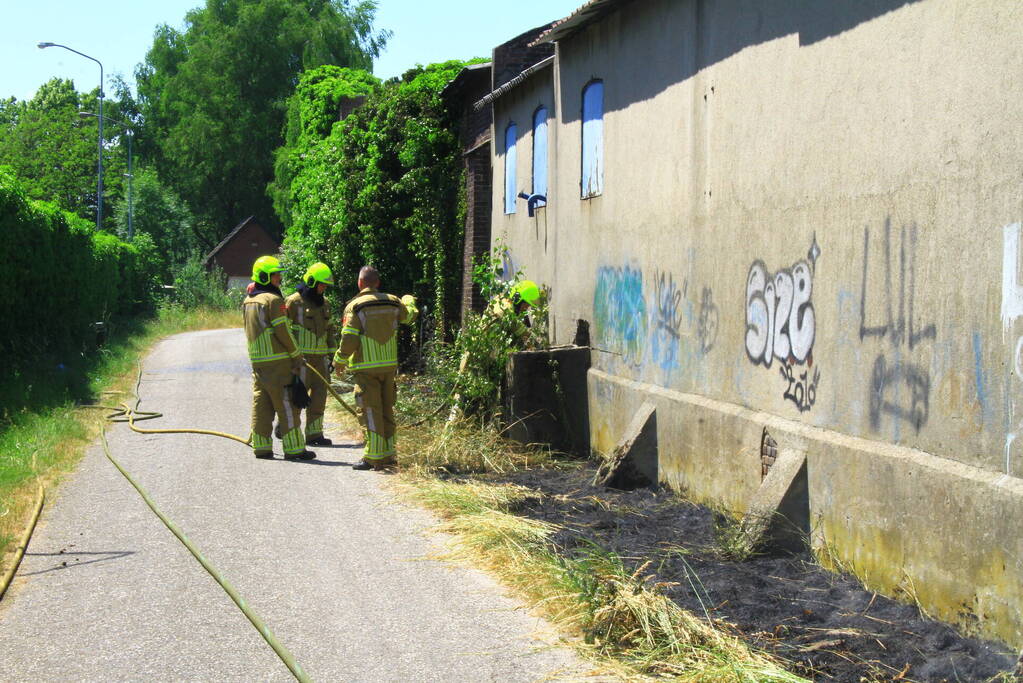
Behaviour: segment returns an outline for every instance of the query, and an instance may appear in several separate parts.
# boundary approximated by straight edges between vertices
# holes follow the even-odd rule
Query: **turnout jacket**
[[[400,323],[410,324],[414,321],[418,313],[414,299],[408,295],[400,299],[396,296],[380,292],[373,288],[364,288],[356,297],[349,301],[345,308],[339,348],[335,357],[335,364],[346,365],[353,372],[377,369],[397,368],[397,328]]]
[[[322,296],[303,296],[303,290],[301,289],[285,299],[286,311],[293,335],[301,352],[307,355],[324,355],[333,353],[338,346],[336,331],[330,320],[329,305]]]
[[[257,365],[300,357],[301,354],[289,328],[285,302],[279,290],[275,287],[270,285],[255,287],[242,303],[243,314],[249,357],[252,364]]]

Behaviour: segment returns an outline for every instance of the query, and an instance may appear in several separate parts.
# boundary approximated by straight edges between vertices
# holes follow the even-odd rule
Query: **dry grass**
[[[443,529],[453,534],[452,556],[488,570],[527,599],[555,624],[582,638],[577,644],[581,651],[605,668],[628,680],[668,679],[693,682],[802,681],[768,656],[751,650],[725,623],[703,620],[673,603],[645,573],[648,564],[630,572],[619,557],[594,546],[567,557],[548,540],[558,527],[513,514],[516,504],[541,494],[521,486],[497,485],[476,481],[456,482],[437,479],[422,472],[407,473],[402,486],[409,496],[438,513],[444,520]]]
[[[103,422],[103,412],[83,408],[67,403],[50,409],[20,414],[0,435],[0,570],[4,569],[17,540],[28,523],[40,485],[51,490],[66,474],[72,471],[88,447],[97,438]],[[156,341],[165,336],[181,332],[239,326],[240,318],[237,311],[167,309],[143,325],[141,333],[113,340],[99,352],[102,357],[90,379],[93,392],[131,392],[136,378],[136,363]]]
[[[726,623],[702,619],[678,606],[645,573],[647,565],[630,572],[621,558],[594,546],[566,555],[551,540],[558,526],[514,514],[519,505],[543,494],[522,486],[492,483],[471,477],[476,474],[508,472],[530,468],[574,466],[557,460],[549,451],[512,444],[493,425],[463,420],[449,424],[442,416],[419,427],[398,430],[400,492],[437,513],[443,520],[442,529],[452,534],[452,557],[489,571],[571,636],[579,650],[602,669],[628,681],[671,680],[702,682],[804,681],[785,670],[781,663],[748,647]],[[358,432],[358,423],[335,405],[328,409],[346,433]],[[399,420],[411,421],[416,415],[407,412]]]

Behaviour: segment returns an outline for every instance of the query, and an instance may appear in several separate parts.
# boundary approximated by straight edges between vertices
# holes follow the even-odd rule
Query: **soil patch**
[[[628,492],[589,486],[595,470],[590,466],[577,471],[536,470],[493,477],[498,480],[523,485],[544,493],[542,498],[525,502],[516,513],[563,526],[553,540],[569,555],[591,542],[621,555],[632,568],[652,559],[646,571],[658,582],[670,582],[666,594],[687,610],[733,623],[749,642],[790,662],[793,671],[814,679],[855,683],[863,681],[987,681],[1016,667],[1016,656],[1001,645],[959,635],[952,627],[923,617],[918,609],[867,591],[853,578],[828,572],[818,565],[810,553],[780,556],[758,556],[740,563],[722,558],[715,539],[715,512],[683,500],[671,492],[645,489]]]

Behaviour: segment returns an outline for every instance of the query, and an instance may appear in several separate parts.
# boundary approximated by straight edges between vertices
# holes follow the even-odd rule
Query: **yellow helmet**
[[[530,306],[534,306],[539,302],[541,295],[540,290],[536,283],[530,280],[524,280],[515,284],[511,291],[513,304],[517,304],[521,301],[527,302]]]
[[[333,285],[334,283],[331,270],[327,265],[321,262],[317,262],[309,267],[303,276],[304,283],[310,288],[315,287],[316,283],[321,283],[329,285]]]
[[[252,272],[252,280],[262,285],[270,284],[270,274],[284,271],[278,259],[272,256],[261,256],[254,262]]]

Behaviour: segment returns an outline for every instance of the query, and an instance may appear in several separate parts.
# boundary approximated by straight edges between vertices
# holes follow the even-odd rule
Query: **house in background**
[[[251,280],[253,262],[260,256],[277,254],[281,243],[276,239],[250,215],[231,231],[204,259],[204,265],[209,271],[215,265],[220,267],[228,277],[227,288],[244,288]]]
[[[577,329],[588,328],[593,349],[588,379],[591,448],[608,454],[645,405],[656,410],[657,477],[693,499],[742,515],[771,484],[787,484],[789,507],[820,557],[855,571],[869,587],[891,595],[911,594],[928,613],[1023,647],[1023,407],[1023,195],[1020,103],[1023,99],[1023,11],[1005,0],[878,0],[867,3],[674,0],[591,0],[539,39],[557,47],[552,62],[536,61],[480,101],[494,108],[492,239],[507,245],[512,268],[551,288],[551,343],[573,342]],[[546,196],[530,217],[521,194]]]

